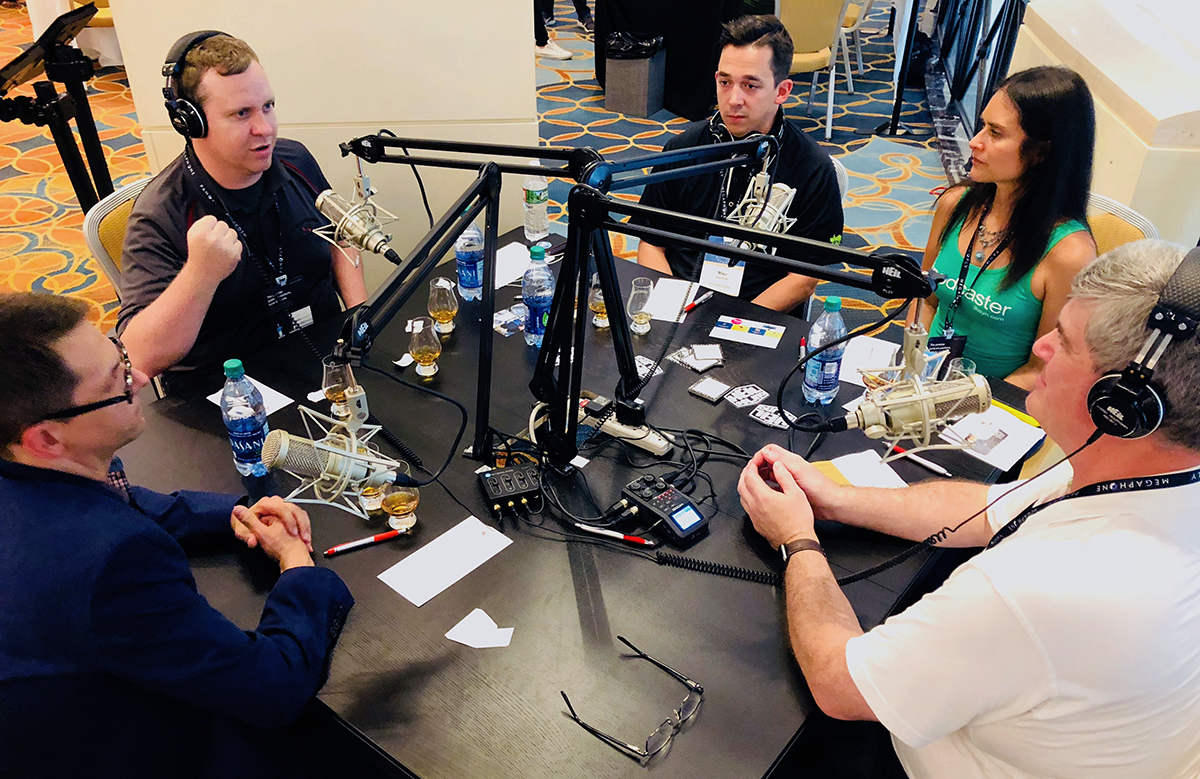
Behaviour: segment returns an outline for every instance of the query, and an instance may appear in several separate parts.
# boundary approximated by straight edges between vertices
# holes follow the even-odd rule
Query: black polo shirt
[[[787,234],[828,242],[841,235],[843,228],[841,197],[833,163],[817,143],[784,116],[780,110],[771,133],[780,140],[779,154],[772,166],[776,181],[797,189],[787,215],[797,220]],[[644,205],[718,220],[734,210],[744,195],[751,178],[758,171],[746,166],[730,171],[729,199],[722,214],[720,204],[725,172],[703,174],[647,185],[640,201]],[[693,124],[665,144],[665,151],[701,146],[718,142],[717,132],[725,132],[718,117]],[[751,301],[786,274],[747,262],[739,297]],[[699,279],[702,261],[701,253],[691,249],[668,246],[663,248],[672,271],[676,276],[694,281]],[[695,237],[707,236],[688,232]]]
[[[341,312],[332,274],[331,246],[311,231],[329,222],[315,208],[316,194],[330,186],[310,152],[299,142],[278,138],[271,166],[254,186],[233,192],[216,185],[189,148],[171,163],[139,194],[131,213],[122,255],[122,302],[117,331],[122,332],[132,317],[153,302],[171,283],[187,261],[187,229],[208,213],[229,224],[231,220],[243,229],[243,255],[236,269],[218,285],[191,352],[162,377],[171,394],[211,391],[221,386],[223,361],[266,349],[278,340],[263,294],[279,275],[302,279],[297,297],[306,299],[317,322]]]

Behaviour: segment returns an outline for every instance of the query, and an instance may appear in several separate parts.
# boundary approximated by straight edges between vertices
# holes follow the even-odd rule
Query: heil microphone
[[[818,426],[819,432],[838,432],[859,427],[870,438],[881,438],[887,436],[912,436],[925,437],[946,422],[956,420],[969,414],[983,412],[990,407],[992,398],[989,384],[983,376],[973,375],[948,381],[918,382],[910,380],[898,384],[874,398],[865,397],[851,413]]]
[[[318,195],[315,202],[317,209],[333,223],[335,229],[333,240],[349,242],[359,249],[383,255],[392,262],[398,265],[403,261],[388,245],[388,236],[384,234],[369,204],[365,203],[351,203],[331,189],[327,189]]]
[[[349,438],[336,434],[330,435],[318,443],[341,451],[331,452],[318,447],[317,442],[277,429],[269,432],[262,447],[261,458],[264,466],[270,470],[281,469],[301,477],[334,484],[340,482],[356,488],[367,486],[379,487],[384,484],[415,485],[416,481],[409,476],[369,461],[363,455],[349,451]]]

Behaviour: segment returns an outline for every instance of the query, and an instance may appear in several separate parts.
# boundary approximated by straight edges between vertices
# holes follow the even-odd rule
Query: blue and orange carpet
[[[818,83],[813,117],[806,116],[807,82],[800,82],[784,110],[845,165],[851,181],[844,203],[846,226],[845,245],[863,249],[894,248],[919,253],[928,234],[933,190],[947,182],[934,142],[892,141],[862,133],[890,118],[892,107],[892,41],[886,33],[886,10],[870,15],[862,30],[864,74],[854,73],[855,93],[849,95],[841,78],[837,79],[832,142],[824,142],[825,77]],[[0,123],[0,290],[31,290],[77,296],[91,305],[90,318],[105,330],[116,324],[117,295],[86,248],[82,232],[83,217],[48,130],[15,122]],[[603,92],[593,77],[594,51],[590,37],[576,21],[570,1],[558,0],[552,36],[576,56],[569,61],[537,60],[536,78],[541,139],[544,144],[593,147],[612,159],[660,150],[666,139],[686,126],[686,121],[663,110],[647,120],[605,111]],[[116,187],[150,173],[130,92],[122,69],[101,69],[89,84],[90,102]],[[7,62],[27,46],[33,37],[25,7],[0,7],[0,62]],[[821,285],[817,295],[843,293],[849,321],[863,321],[886,309],[884,303],[868,294]],[[912,128],[931,128],[923,93],[909,89],[905,95],[903,121]],[[551,184],[552,218],[561,218],[569,182],[555,181]],[[626,259],[635,255],[636,245],[614,235],[614,250]],[[28,83],[5,96],[33,96]],[[621,196],[636,198],[636,191]]]

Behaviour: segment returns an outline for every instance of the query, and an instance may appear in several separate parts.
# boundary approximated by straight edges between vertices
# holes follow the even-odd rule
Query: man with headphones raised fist
[[[817,143],[785,117],[781,106],[791,93],[792,81],[788,78],[794,48],[787,30],[774,15],[742,16],[724,25],[720,40],[721,51],[716,78],[719,111],[708,120],[696,123],[668,141],[663,150],[674,150],[737,140],[758,134],[775,136],[779,152],[767,161],[766,170],[770,181],[796,190],[785,216],[793,221],[783,232],[823,242],[840,241],[843,225],[840,193],[833,163]],[[641,239],[637,260],[642,265],[690,280],[777,311],[789,312],[812,295],[816,279],[741,263],[730,267],[727,260],[688,249],[655,246]],[[719,220],[732,219],[757,171],[744,167],[717,173],[704,174],[647,185],[640,201],[643,205]]]
[[[758,452],[742,474],[738,493],[757,531],[785,552],[788,624],[793,649],[818,706],[834,719],[879,721],[886,726],[901,766],[867,768],[870,777],[986,778],[1079,777],[1182,779],[1200,774],[1200,498],[1200,285],[1200,252],[1151,239],[1120,246],[1079,272],[1055,327],[1033,345],[1043,365],[1025,406],[1070,459],[1016,486],[940,480],[894,490],[837,486],[801,458],[775,446]],[[816,541],[814,517],[942,546],[984,547],[933,592],[864,634]]]
[[[364,276],[352,249],[349,258],[311,232],[328,221],[315,208],[315,196],[329,185],[312,155],[298,142],[279,138],[274,94],[258,57],[243,40],[212,30],[186,34],[169,51],[164,66],[166,108],[173,127],[188,140],[184,151],[139,194],[131,213],[122,254],[122,307],[117,325],[134,366],[151,376],[161,375],[168,392],[208,392],[220,386],[223,361],[265,349],[275,340],[339,312],[338,296],[348,308],[366,300]]]

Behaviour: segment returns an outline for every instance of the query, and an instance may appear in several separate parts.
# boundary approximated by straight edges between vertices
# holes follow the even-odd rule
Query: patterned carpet
[[[89,318],[105,330],[116,324],[117,302],[114,291],[86,248],[82,232],[83,216],[48,129],[12,122],[0,124],[0,290],[29,290],[71,295],[86,300],[91,306]],[[132,98],[122,69],[103,69],[88,83],[90,104],[115,186],[149,175]],[[9,62],[31,42],[31,28],[26,8],[0,8],[0,62]],[[9,93],[6,97],[33,96],[32,84],[25,84]]]
[[[847,93],[842,78],[836,84],[833,139],[827,144],[823,137],[825,78],[818,84],[812,118],[805,115],[808,82],[801,82],[785,106],[786,113],[845,164],[851,180],[845,203],[847,246],[871,249],[883,246],[919,252],[928,233],[932,190],[946,182],[934,141],[890,141],[855,131],[872,128],[891,117],[892,42],[886,34],[887,11],[873,12],[862,29],[864,74],[855,74],[855,95]],[[0,124],[0,289],[43,291],[80,297],[92,305],[90,318],[105,330],[116,324],[117,296],[86,249],[81,229],[83,218],[48,130],[11,122]],[[541,141],[552,145],[590,146],[615,159],[660,150],[669,134],[679,132],[687,122],[665,110],[646,120],[603,110],[604,95],[594,78],[592,40],[577,22],[570,1],[558,0],[551,36],[576,56],[565,62],[538,58],[536,76]],[[91,104],[115,186],[149,174],[130,91],[121,69],[102,69],[88,85]],[[26,9],[0,7],[0,63],[15,57],[32,39]],[[863,294],[822,284],[817,295],[846,292],[847,321],[853,325],[882,311],[881,301]],[[922,91],[907,90],[903,122],[918,129],[931,126]],[[561,218],[569,183],[551,182],[552,218]],[[614,251],[628,259],[636,253],[636,244],[614,236]],[[6,96],[33,95],[28,83]],[[636,199],[638,191],[620,193],[621,197]]]

